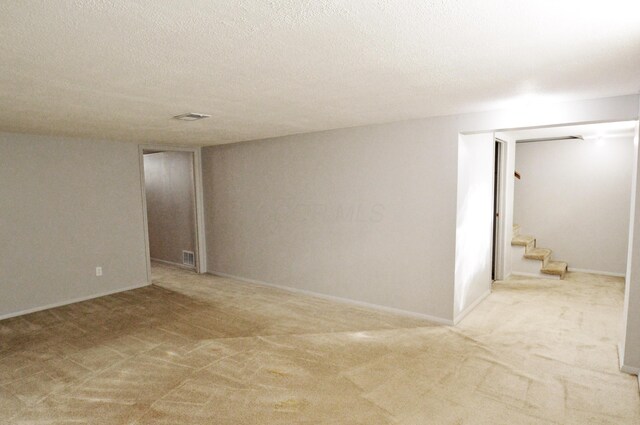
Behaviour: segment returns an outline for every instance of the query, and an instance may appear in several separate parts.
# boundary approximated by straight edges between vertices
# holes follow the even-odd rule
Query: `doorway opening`
[[[604,287],[624,293],[624,304],[621,318],[625,323],[628,336],[633,286],[629,281],[636,255],[632,238],[636,220],[637,147],[640,135],[638,119],[571,122],[479,132],[458,133],[458,170],[454,298],[453,323],[458,322],[500,283],[492,285],[492,279],[524,282],[534,288],[539,285],[566,289],[575,287],[577,294],[583,287],[582,282],[595,282],[595,287]],[[622,371],[630,371],[624,364],[625,346],[619,350]],[[548,279],[565,279],[569,284],[556,284]],[[522,161],[526,150],[531,152],[526,162]],[[531,270],[522,267],[525,262]],[[519,249],[520,255],[512,254]]]
[[[191,270],[198,273],[206,272],[204,261],[204,240],[202,228],[202,202],[199,149],[163,148],[140,147],[140,153],[142,190],[145,219],[145,226],[148,280],[151,281],[151,263],[159,263]]]
[[[582,272],[600,275],[625,277],[626,268],[633,173],[633,156],[636,121],[580,124],[508,131],[500,133],[500,137],[512,141],[515,149],[514,168],[520,179],[509,176],[514,181],[513,214],[514,232],[510,249],[505,254],[511,256],[511,274],[548,279],[564,279],[568,272]]]
[[[618,349],[620,367],[623,372],[637,374],[637,368],[625,365],[625,340],[628,338],[627,319],[629,318],[630,292],[632,289],[629,272],[631,271],[632,249],[636,249],[629,239],[632,238],[636,211],[635,183],[637,178],[638,120],[555,125],[550,127],[524,128],[495,132],[496,138],[506,141],[508,170],[500,179],[505,189],[505,235],[502,256],[505,279],[512,275],[516,281],[530,283],[530,288],[554,285],[549,279],[566,280],[558,286],[568,294],[579,294],[584,300],[600,307],[600,299],[589,300],[598,288],[608,288],[606,293],[612,300],[619,296],[624,299],[623,304],[611,302],[609,308],[621,308],[620,320],[625,326],[627,337],[623,337]]]

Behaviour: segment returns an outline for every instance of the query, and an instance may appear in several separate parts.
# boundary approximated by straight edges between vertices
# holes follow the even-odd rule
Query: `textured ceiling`
[[[277,0],[105,1],[18,1],[0,2],[0,130],[176,144],[215,144],[311,131],[498,108],[521,95],[541,95],[550,99],[567,100],[637,93],[640,88],[640,1],[619,1],[492,1]],[[212,118],[195,122],[172,121],[171,116],[188,112],[212,114]]]

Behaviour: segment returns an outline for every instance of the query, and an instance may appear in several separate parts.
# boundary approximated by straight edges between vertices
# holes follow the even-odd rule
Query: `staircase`
[[[538,275],[549,278],[563,279],[567,270],[568,264],[565,262],[551,260],[552,251],[547,248],[542,248],[536,247],[536,239],[532,236],[520,234],[520,225],[513,225],[513,236],[511,244],[515,249],[512,251],[513,255],[513,273],[516,274],[519,272],[526,275]],[[525,261],[527,260],[541,261],[541,265],[535,265],[530,261]],[[524,261],[520,262],[516,262],[518,254]],[[519,265],[523,270],[517,270]]]

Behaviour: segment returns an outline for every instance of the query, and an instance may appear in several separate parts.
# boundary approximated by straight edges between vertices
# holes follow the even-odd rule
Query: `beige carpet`
[[[493,294],[456,328],[436,326],[420,321],[210,276],[200,276],[162,266],[154,267],[154,286],[0,322],[0,424],[407,424],[640,424],[640,403],[636,378],[618,372],[616,344],[618,340],[623,296],[622,279],[569,273],[564,281],[512,280],[495,284]]]

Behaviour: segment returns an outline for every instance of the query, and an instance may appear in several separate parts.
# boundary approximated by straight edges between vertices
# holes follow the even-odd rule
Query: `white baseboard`
[[[619,277],[623,277],[623,278],[627,275],[624,273],[618,273],[602,271],[586,269],[574,268],[570,267],[566,270],[569,272],[579,272],[593,274],[606,276]]]
[[[624,351],[623,347],[621,343],[618,343],[617,346],[618,358],[619,364],[619,368],[621,369],[624,362],[623,359],[623,351]]]
[[[539,273],[539,274],[524,272],[519,272],[514,271],[509,275],[515,277],[521,276],[519,277],[536,278],[541,279],[556,280],[560,280],[560,276],[556,275],[545,274]]]
[[[623,353],[623,348],[621,343],[620,342],[617,346],[619,365],[619,367],[620,371],[626,373],[634,375],[638,375],[639,383],[640,381],[640,368],[636,367],[629,366],[624,364]]]
[[[0,320],[2,320],[37,312],[63,306],[85,301],[101,297],[144,287],[151,285],[151,281],[143,284],[127,287],[105,292],[95,294],[83,297],[76,298],[46,305],[23,310],[2,315],[0,315]]]
[[[454,325],[456,325],[462,320],[476,307],[486,298],[491,294],[491,289],[487,291],[461,312],[454,318]]]
[[[622,365],[620,369],[622,372],[633,375],[640,375],[640,368],[624,365]]]
[[[169,265],[182,268],[185,269],[191,270],[195,270],[195,266],[190,266],[179,263],[153,258],[150,258],[151,261]]]
[[[356,306],[363,307],[389,313],[425,320],[434,323],[451,326],[454,324],[452,320],[410,311],[349,299],[320,293],[266,282],[242,277],[225,273],[213,271],[207,273],[218,276],[233,279],[247,283],[263,286],[275,288],[289,292],[320,298],[328,300]]]

